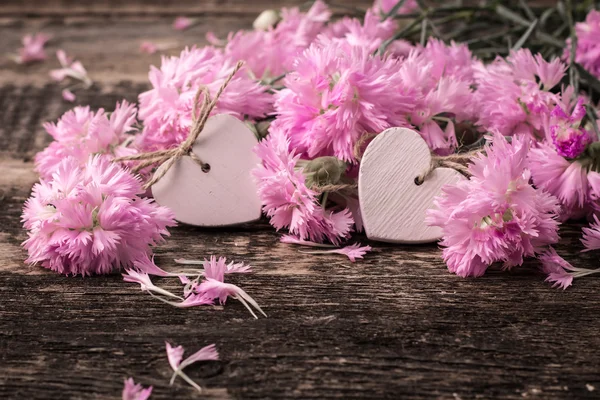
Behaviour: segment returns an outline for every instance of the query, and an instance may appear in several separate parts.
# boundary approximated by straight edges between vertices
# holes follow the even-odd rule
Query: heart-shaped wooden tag
[[[258,220],[261,215],[261,202],[258,196],[256,184],[251,176],[251,172],[261,161],[252,149],[258,144],[254,133],[241,121],[231,115],[219,114],[208,119],[192,150],[198,158],[210,167],[205,171],[189,157],[180,157],[160,180],[152,186],[152,193],[157,203],[170,208],[174,213],[177,220],[183,223],[199,226],[229,226]]]
[[[426,210],[433,207],[433,201],[444,185],[455,183],[466,177],[451,168],[436,168],[430,173],[422,184],[418,185],[415,178],[430,168],[431,156],[429,147],[418,133],[406,128],[390,128],[375,137],[367,147],[362,158],[359,175],[359,199],[365,232],[369,239],[385,242],[410,244],[436,242],[442,235],[441,228],[425,225]]]

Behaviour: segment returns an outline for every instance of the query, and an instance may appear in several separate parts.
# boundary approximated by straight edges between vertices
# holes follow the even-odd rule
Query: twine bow
[[[195,95],[192,112],[192,118],[193,122],[188,137],[178,147],[166,150],[161,150],[117,158],[115,161],[141,161],[138,165],[131,170],[136,173],[143,169],[156,163],[160,164],[154,175],[142,188],[147,189],[163,178],[172,166],[181,158],[185,156],[189,157],[201,167],[203,172],[208,172],[210,169],[210,165],[202,161],[192,150],[194,144],[201,133],[210,115],[221,95],[234,76],[245,63],[239,61],[225,81],[223,83],[212,100],[210,98],[210,94],[206,86],[201,86]],[[198,115],[195,113],[199,106],[200,108]],[[203,95],[201,104],[199,104],[201,95]]]
[[[437,168],[441,167],[454,169],[468,178],[471,176],[468,167],[469,163],[474,156],[481,153],[481,150],[475,150],[465,153],[452,154],[447,156],[436,156],[432,154],[429,168],[421,173],[420,175],[415,178],[415,183],[419,185],[423,184],[426,178]]]

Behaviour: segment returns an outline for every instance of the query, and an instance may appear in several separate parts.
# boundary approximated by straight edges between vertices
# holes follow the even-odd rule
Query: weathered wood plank
[[[211,30],[219,37],[225,38],[229,31],[250,28],[254,17],[201,17],[198,25],[183,32],[172,30],[172,18],[127,18],[121,19],[99,18],[72,18],[60,19],[44,18],[28,20],[18,19],[0,20],[0,28],[2,36],[0,43],[0,86],[9,84],[19,86],[33,85],[42,86],[50,82],[49,71],[60,66],[54,55],[57,49],[63,49],[71,56],[82,62],[92,80],[105,85],[116,85],[123,81],[131,81],[137,83],[146,83],[150,65],[160,65],[161,54],[176,55],[186,46],[206,45],[205,34]],[[21,45],[21,39],[26,33],[43,32],[53,36],[47,47],[48,61],[29,65],[18,65],[4,55],[16,52]],[[142,41],[150,41],[160,44],[170,45],[170,49],[153,55],[141,54],[139,48]]]
[[[305,2],[295,0],[282,0],[275,2],[271,0],[255,0],[251,1],[237,0],[206,0],[200,1],[188,0],[180,1],[142,0],[126,1],[110,0],[87,2],[72,0],[5,0],[0,6],[0,16],[66,16],[115,15],[119,16],[136,15],[170,16],[179,15],[194,16],[211,14],[222,15],[256,15],[266,9],[280,7],[292,7],[301,5]],[[339,10],[345,7],[355,7],[366,9],[374,3],[370,0],[345,0],[337,2],[338,6],[333,2],[332,8]]]
[[[0,368],[0,398],[46,399],[51,392],[59,398],[117,398],[123,378],[130,375],[156,387],[155,399],[193,398],[193,391],[179,382],[173,390],[166,386],[170,374],[162,343],[166,339],[193,349],[215,341],[220,346],[223,361],[192,370],[192,375],[205,381],[209,398],[274,398],[278,397],[317,398],[451,398],[455,395],[461,398],[520,398],[538,393],[543,398],[596,398],[585,385],[600,387],[600,365],[597,315],[600,309],[596,279],[582,280],[566,292],[550,288],[529,265],[512,273],[493,272],[480,279],[462,279],[447,273],[434,246],[393,246],[374,244],[377,250],[360,263],[350,264],[338,258],[298,254],[295,248],[278,243],[277,235],[265,222],[234,230],[204,230],[187,227],[174,228],[173,237],[156,252],[159,265],[170,266],[174,257],[201,257],[216,253],[253,264],[256,274],[232,278],[262,305],[270,318],[253,320],[241,305],[233,302],[221,310],[201,309],[178,310],[159,303],[117,277],[68,278],[21,264],[25,254],[17,246],[25,237],[17,217],[24,197],[18,194],[5,196],[0,211],[2,228],[0,265],[11,266],[0,273],[0,326],[2,361]],[[576,234],[572,228],[559,251],[573,253]],[[592,256],[577,260],[591,265]],[[175,291],[175,283],[166,285]]]

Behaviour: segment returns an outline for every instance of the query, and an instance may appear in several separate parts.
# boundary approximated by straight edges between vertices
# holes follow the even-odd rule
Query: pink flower
[[[540,253],[547,246],[558,241],[558,224],[555,218],[559,208],[556,198],[541,190],[533,187],[529,184],[530,176],[527,163],[528,139],[514,136],[510,144],[499,134],[494,134],[493,144],[485,147],[485,155],[474,157],[468,171],[473,175],[469,180],[446,186],[441,194],[435,201],[436,208],[428,211],[428,224],[442,227],[443,235],[441,245],[445,247],[443,251],[444,258],[450,271],[464,277],[482,275],[493,262],[503,262],[505,269],[522,264],[524,257],[530,257]]]
[[[23,47],[19,49],[19,54],[15,57],[15,61],[19,64],[26,64],[38,61],[42,61],[46,60],[47,56],[45,52],[44,47],[51,38],[51,36],[41,33],[31,35],[25,35],[22,39]]]
[[[136,384],[132,378],[124,380],[124,386],[122,394],[122,400],[147,400],[150,396],[152,392],[153,388],[152,386],[145,388],[140,384]]]
[[[381,17],[372,10],[367,10],[362,24],[358,19],[346,17],[338,21],[331,24],[324,33],[325,36],[336,41],[341,41],[349,44],[353,46],[364,48],[370,53],[376,51],[385,41],[393,36],[398,27],[396,22],[392,19],[381,20]],[[393,45],[390,49],[394,49]],[[393,55],[396,52],[392,51]]]
[[[235,62],[223,56],[222,52],[211,47],[184,49],[179,57],[163,57],[161,68],[152,67],[149,76],[153,88],[139,95],[140,104],[139,115],[145,126],[138,144],[142,149],[148,151],[166,149],[177,145],[186,139],[192,125],[192,112],[195,96],[200,86],[206,86],[211,94],[214,95],[234,68]],[[260,84],[249,77],[246,69],[242,68],[231,81],[219,99],[213,114],[225,113],[233,115],[242,120],[247,116],[251,118],[263,118],[272,110],[272,96]]]
[[[60,63],[62,68],[51,70],[49,75],[56,81],[61,81],[68,77],[83,83],[85,87],[90,87],[93,82],[89,77],[87,71],[79,61],[75,61],[66,55],[65,51],[61,49],[57,51],[56,56]]]
[[[484,130],[497,130],[504,135],[527,134],[539,139],[543,136],[543,126],[550,113],[560,101],[560,96],[549,91],[561,81],[567,66],[557,59],[549,62],[544,60],[540,54],[533,56],[529,49],[522,49],[515,52],[505,59],[500,58],[486,66],[482,64],[476,68],[475,76],[477,87],[473,100],[479,109],[479,119],[478,124]]]
[[[318,203],[318,196],[316,192],[306,186],[305,178],[301,169],[295,168],[300,156],[289,151],[289,141],[286,136],[279,131],[271,131],[271,134],[256,147],[256,152],[262,160],[262,165],[258,167],[253,172],[258,184],[258,192],[263,204],[263,210],[270,219],[271,224],[278,230],[287,228],[291,234],[297,235],[302,240],[307,239],[316,242],[329,241],[336,245],[349,236],[353,223],[352,218],[348,209],[338,212],[326,210]]]
[[[68,89],[64,89],[62,92],[62,96],[64,100],[70,102],[74,102],[76,98],[75,94],[69,90]]]
[[[446,155],[452,153],[458,145],[455,133],[455,123],[475,119],[476,113],[472,87],[474,83],[473,73],[474,59],[467,46],[453,43],[449,46],[436,39],[430,39],[425,47],[420,46],[411,51],[407,58],[402,62],[399,73],[402,81],[402,88],[414,98],[415,105],[408,117],[410,123],[423,137],[433,151],[441,155]]]
[[[328,41],[325,38],[323,43],[311,45],[296,61],[296,70],[288,74],[284,81],[286,88],[277,93],[276,108],[277,118],[271,125],[271,132],[279,130],[290,139],[290,147],[310,159],[321,156],[334,156],[345,161],[354,161],[353,148],[359,137],[366,133],[378,133],[392,126],[408,126],[406,118],[413,107],[413,98],[402,92],[402,86],[398,70],[401,64],[398,60],[373,56],[369,50],[363,47],[351,46],[342,41]]]
[[[568,160],[560,155],[553,144],[539,143],[530,150],[529,163],[534,184],[558,198],[562,207],[560,214],[562,219],[579,218],[593,212],[600,190],[600,186],[594,187],[593,182],[598,182],[600,174],[592,170],[588,171],[587,167],[583,164],[584,160]]]
[[[165,342],[166,346],[167,357],[170,365],[174,372],[170,381],[171,386],[174,382],[175,378],[178,376],[182,377],[183,379],[201,393],[203,389],[187,376],[183,371],[184,368],[196,362],[203,361],[219,361],[219,355],[215,344],[212,344],[201,349],[186,359],[182,361],[184,352],[184,348],[182,346],[172,347],[169,342]]]
[[[104,274],[123,268],[130,268],[136,260],[148,254],[153,246],[163,241],[163,236],[168,235],[167,227],[176,225],[171,211],[155,204],[152,200],[139,197],[143,192],[140,180],[121,167],[100,156],[94,156],[83,166],[75,158],[67,158],[58,165],[50,181],[43,180],[34,186],[32,197],[26,201],[22,218],[29,237],[23,244],[29,255],[26,263],[37,264],[63,274],[79,275]]]
[[[600,43],[597,38],[600,37],[600,11],[592,9],[587,16],[585,22],[580,22],[575,25],[577,40],[577,45],[575,61],[580,64],[594,75],[600,78]],[[565,51],[565,59],[569,58],[570,38],[567,41],[567,48]]]
[[[179,16],[174,20],[173,25],[173,29],[180,31],[186,30],[187,29],[193,25],[196,21],[193,19],[183,16]]]
[[[554,249],[551,247],[539,257],[542,264],[542,270],[547,276],[546,281],[553,283],[553,287],[560,287],[564,290],[572,284],[573,279],[597,273],[600,273],[600,268],[596,269],[588,269],[575,267],[558,255]]]
[[[136,110],[135,106],[125,101],[116,104],[114,112],[109,117],[102,108],[96,112],[91,111],[89,107],[77,107],[67,112],[55,123],[45,123],[44,128],[55,140],[44,150],[36,155],[35,160],[36,169],[42,178],[49,179],[62,161],[67,157],[71,157],[79,161],[79,165],[84,165],[88,160],[90,155],[99,154],[110,157],[125,155],[122,153],[129,153],[136,152],[132,149],[126,149],[128,134],[133,131],[136,120]]]
[[[234,60],[244,60],[254,76],[262,79],[266,79],[280,75],[293,69],[293,63],[296,56],[309,46],[323,29],[331,14],[325,3],[321,0],[317,0],[306,13],[301,13],[298,8],[282,9],[280,14],[281,19],[276,26],[264,30],[242,31],[229,34],[224,52],[227,57]],[[219,44],[213,38],[210,43]]]
[[[550,125],[549,130],[552,141],[556,148],[559,155],[569,158],[575,158],[583,152],[588,144],[592,143],[592,137],[586,130],[580,127],[582,120],[586,113],[583,103],[584,99],[580,97],[571,115],[567,115],[560,105],[557,105],[552,112],[550,118]]]

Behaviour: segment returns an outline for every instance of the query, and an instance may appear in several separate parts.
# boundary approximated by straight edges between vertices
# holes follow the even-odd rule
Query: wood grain
[[[177,15],[196,16],[209,14],[214,15],[246,15],[255,16],[267,8],[275,8],[299,6],[305,7],[311,3],[295,0],[255,0],[251,1],[241,0],[185,0],[181,1],[163,0],[131,0],[127,1],[109,0],[86,2],[75,0],[4,0],[0,8],[0,16],[36,17],[41,16],[104,16],[108,15],[125,16],[130,15],[173,16]],[[331,2],[333,10],[342,10],[351,7],[366,9],[373,4],[373,0],[343,0],[336,2]]]
[[[434,200],[441,192],[444,185],[456,183],[466,178],[458,171],[448,168],[437,168],[431,171],[431,151],[419,133],[407,128],[390,128],[376,136],[369,144],[362,157],[359,175],[359,193],[361,213],[366,235],[373,240],[392,243],[416,244],[437,242],[443,235],[440,227],[429,226],[425,223],[427,210],[434,207]],[[417,185],[416,180],[423,176],[423,181]]]
[[[26,256],[19,244],[27,237],[20,224],[21,209],[36,179],[31,158],[50,141],[40,123],[55,119],[73,105],[62,102],[60,85],[49,83],[47,74],[52,62],[26,68],[0,63],[0,346],[0,399],[119,399],[123,379],[132,375],[139,382],[156,386],[152,400],[201,398],[181,381],[169,388],[170,372],[164,350],[165,339],[193,351],[212,342],[218,345],[222,360],[191,368],[189,374],[206,385],[205,398],[299,398],[516,399],[531,398],[548,399],[597,398],[600,389],[599,280],[589,276],[565,291],[550,288],[533,261],[509,273],[495,269],[480,279],[462,279],[448,273],[435,245],[390,245],[369,242],[359,234],[355,239],[376,249],[354,265],[339,257],[298,253],[301,249],[280,243],[276,232],[264,221],[236,228],[212,230],[181,226],[173,230],[173,236],[156,251],[158,264],[172,269],[174,258],[201,258],[213,254],[252,264],[256,273],[231,278],[257,300],[269,317],[254,320],[242,305],[232,301],[222,308],[175,309],[158,302],[115,275],[89,278],[66,277],[22,263]],[[135,99],[146,87],[148,64],[159,59],[127,52],[150,34],[162,40],[181,40],[181,44],[193,42],[211,28],[223,32],[250,24],[251,17],[219,16],[184,34],[170,30],[171,18],[135,14],[131,7],[132,21],[93,15],[77,23],[63,17],[70,8],[118,6],[116,2],[88,5],[54,1],[46,4],[27,2],[21,10],[14,1],[0,5],[0,13],[21,12],[59,4],[58,19],[10,17],[1,28],[0,52],[17,48],[19,36],[39,25],[58,36],[53,48],[63,47],[81,59],[97,82],[91,89],[78,93],[77,103],[111,109],[119,98]],[[598,254],[580,253],[580,224],[569,224],[561,231],[563,238],[557,250],[577,266],[597,267]],[[159,283],[177,291],[178,283],[160,279]]]

